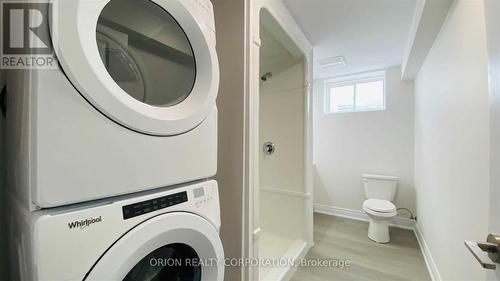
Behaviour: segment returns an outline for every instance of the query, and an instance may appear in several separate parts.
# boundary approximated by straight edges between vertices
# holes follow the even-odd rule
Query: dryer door
[[[131,230],[120,239],[110,248],[102,256],[87,275],[85,280],[122,280],[126,281],[145,280],[191,280],[195,281],[204,280],[223,280],[224,270],[224,256],[221,242],[217,231],[213,225],[201,217],[190,213],[177,212],[162,215],[149,219]]]
[[[215,35],[213,29],[213,14],[210,1],[178,0],[60,0],[55,2],[52,35],[54,48],[62,69],[71,82],[88,102],[112,120],[132,130],[147,134],[163,136],[181,134],[193,129],[207,117],[215,105],[219,81],[218,62],[215,47]]]

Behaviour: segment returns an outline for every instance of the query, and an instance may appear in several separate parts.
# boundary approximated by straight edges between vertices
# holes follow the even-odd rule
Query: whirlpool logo
[[[102,217],[100,216],[95,218],[92,217],[78,221],[70,222],[69,221],[68,225],[70,229],[74,229],[76,228],[83,229],[92,225],[92,224],[99,223],[102,221]]]

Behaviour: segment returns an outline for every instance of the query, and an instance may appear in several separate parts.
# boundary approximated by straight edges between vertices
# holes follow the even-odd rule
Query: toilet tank
[[[371,199],[379,199],[384,200],[393,201],[396,193],[397,185],[399,178],[394,176],[380,175],[366,174],[362,175],[364,189],[366,198]]]

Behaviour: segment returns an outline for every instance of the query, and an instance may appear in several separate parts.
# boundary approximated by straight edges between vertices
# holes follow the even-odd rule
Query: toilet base
[[[378,243],[389,243],[390,241],[389,228],[389,220],[379,220],[371,218],[370,218],[369,222],[368,237],[372,240]]]

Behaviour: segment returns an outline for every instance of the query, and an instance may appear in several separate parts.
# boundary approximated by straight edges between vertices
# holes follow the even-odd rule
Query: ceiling
[[[416,3],[416,0],[283,0],[291,13],[314,47],[314,77],[318,79],[384,68],[401,64],[403,53],[405,48]],[[318,60],[338,56],[344,56],[347,66],[325,69],[319,66]]]

